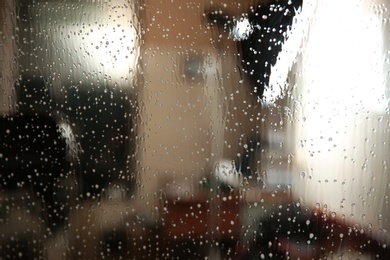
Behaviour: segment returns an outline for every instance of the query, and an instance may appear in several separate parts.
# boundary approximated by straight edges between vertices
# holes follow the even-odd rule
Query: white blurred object
[[[68,85],[70,81],[81,86],[90,86],[107,82],[112,86],[117,85],[125,87],[133,86],[128,83],[137,77],[138,67],[140,31],[137,15],[137,8],[135,3],[130,4],[125,0],[117,0],[113,2],[105,1],[79,4],[56,1],[50,1],[43,5],[33,5],[30,11],[32,17],[38,16],[34,30],[38,31],[35,41],[42,43],[42,47],[48,56],[37,65],[41,68],[46,68],[49,64],[53,64],[50,68],[42,71],[47,78],[52,78],[60,85]],[[40,27],[49,23],[50,30],[48,32]],[[56,77],[50,74],[54,71],[62,77]],[[50,24],[57,25],[50,28]],[[86,12],[91,15],[86,16]]]
[[[214,174],[217,180],[218,181],[224,184],[228,185],[232,187],[239,187],[243,180],[242,174],[236,170],[235,160],[223,159],[221,159],[215,163],[214,168]]]
[[[309,20],[316,6],[314,2],[309,1],[304,3],[304,11],[300,7],[296,12],[291,26],[286,33],[287,36],[281,51],[278,55],[277,62],[272,66],[269,81],[269,85],[265,87],[263,101],[267,104],[272,104],[277,100],[282,98],[289,87],[291,87],[287,79],[289,73],[296,60],[297,55],[301,52],[303,42],[309,30]]]
[[[245,17],[240,17],[242,18],[238,19],[236,23],[233,27],[231,33],[234,39],[239,41],[248,39],[250,34],[252,34],[253,30],[253,26],[250,24],[249,19]]]

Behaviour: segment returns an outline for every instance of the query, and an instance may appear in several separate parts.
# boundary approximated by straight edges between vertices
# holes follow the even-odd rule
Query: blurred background
[[[231,1],[71,0],[62,1],[18,0],[1,0],[0,5],[0,254],[3,259],[25,258],[74,259],[84,258],[189,259],[265,259],[275,257],[308,259],[350,257],[385,259],[389,254],[390,196],[389,163],[390,146],[389,95],[389,3],[383,0],[343,1],[304,1],[287,30],[282,32],[286,37],[272,67],[263,97],[258,98],[253,85],[253,75],[246,70],[244,43],[249,43],[251,52],[266,41],[241,41],[232,34],[241,18],[255,17],[251,30],[262,27],[269,14],[279,12],[283,14],[292,1],[274,0]],[[209,17],[210,11],[227,20],[223,26]],[[266,11],[263,16],[256,15],[258,6]]]

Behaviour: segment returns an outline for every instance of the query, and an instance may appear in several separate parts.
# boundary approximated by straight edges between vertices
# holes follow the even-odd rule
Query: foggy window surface
[[[0,4],[0,259],[342,259],[388,259],[390,255],[390,168],[389,72],[390,68],[389,3],[383,0],[342,1],[268,0],[235,1],[123,0],[2,0]]]

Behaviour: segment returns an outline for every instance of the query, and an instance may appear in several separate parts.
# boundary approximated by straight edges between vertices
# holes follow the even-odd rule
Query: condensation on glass
[[[0,259],[223,259],[322,259],[333,258],[386,259],[390,256],[389,159],[390,149],[389,85],[390,53],[389,37],[390,5],[384,0],[341,1],[269,0],[233,1],[125,0],[2,0],[0,7]]]

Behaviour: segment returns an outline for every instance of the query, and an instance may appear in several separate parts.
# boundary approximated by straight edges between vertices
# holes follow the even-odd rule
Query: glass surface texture
[[[204,0],[190,1],[168,0],[0,0],[0,259],[390,259],[390,91],[390,2],[383,0],[312,0]]]

